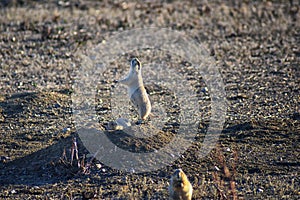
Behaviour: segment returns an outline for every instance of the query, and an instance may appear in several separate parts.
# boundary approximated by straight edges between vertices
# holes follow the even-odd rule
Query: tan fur
[[[131,65],[129,73],[126,78],[123,78],[125,79],[119,81],[119,82],[128,86],[128,91],[130,99],[133,104],[138,111],[139,115],[142,120],[146,120],[149,115],[151,111],[151,104],[147,93],[144,86],[141,71],[141,65],[140,61],[136,58],[135,58],[131,60]]]
[[[172,175],[170,180],[169,191],[169,199],[172,200],[190,200],[192,199],[192,195],[193,189],[191,184],[188,179],[186,175],[181,169],[177,169]]]
[[[151,110],[151,106],[149,98],[144,87],[139,87],[141,88],[136,89],[134,93],[131,96],[131,101],[136,108],[137,108],[139,115],[142,118],[140,119],[146,120],[146,119],[149,115]]]

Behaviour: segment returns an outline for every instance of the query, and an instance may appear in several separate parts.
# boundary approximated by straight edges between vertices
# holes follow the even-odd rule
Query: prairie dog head
[[[141,63],[137,58],[133,58],[130,63],[131,67],[131,70],[135,70],[133,71],[140,73],[141,71]]]
[[[137,58],[133,58],[130,63],[130,70],[127,76],[123,79],[119,81],[119,82],[129,86],[135,84],[142,84],[141,64],[141,63]]]
[[[186,177],[185,173],[180,169],[176,169],[174,173],[173,173],[171,178],[172,180],[173,186],[176,187],[183,187],[183,184],[184,180]]]

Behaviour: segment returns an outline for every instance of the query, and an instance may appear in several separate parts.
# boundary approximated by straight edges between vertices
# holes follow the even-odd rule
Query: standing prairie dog
[[[151,104],[147,93],[144,86],[142,77],[141,68],[141,64],[139,60],[137,58],[133,58],[130,63],[131,64],[129,74],[124,79],[117,81],[123,84],[128,86],[128,89],[129,97],[134,106],[137,108],[139,115],[142,120],[146,120],[149,115],[151,111]]]
[[[169,191],[169,199],[172,200],[191,200],[192,198],[192,194],[193,190],[192,186],[187,177],[185,173],[180,169],[176,169],[174,173],[172,175],[170,180]]]

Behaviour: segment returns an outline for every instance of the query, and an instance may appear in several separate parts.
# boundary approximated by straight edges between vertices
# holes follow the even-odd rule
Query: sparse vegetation
[[[220,149],[221,148],[217,147],[216,150],[215,158],[217,162],[217,164],[215,167],[216,171],[212,173],[217,193],[216,196],[220,199],[232,199],[237,200],[238,198],[237,194],[235,177],[236,173],[236,164],[238,163],[238,159],[237,152],[233,151],[231,156],[233,156],[232,158],[228,158],[226,159],[223,153]]]
[[[194,188],[193,199],[300,199],[300,162],[299,139],[300,135],[299,92],[299,51],[300,6],[298,1],[212,1],[122,1],[31,1],[0,1],[0,199],[168,199],[167,189],[170,175],[176,168],[182,168],[189,178]],[[171,165],[156,171],[138,174],[118,171],[107,166],[93,158],[81,142],[73,123],[71,95],[75,92],[72,87],[74,80],[73,76],[80,65],[76,52],[88,44],[98,44],[105,41],[115,32],[148,26],[167,27],[184,32],[207,47],[219,66],[224,81],[228,103],[226,120],[219,144],[210,154],[203,158],[197,157],[210,117],[210,95],[201,74],[189,71],[189,62],[166,52],[143,50],[125,52],[117,58],[112,58],[110,69],[102,75],[112,81],[99,81],[97,98],[95,107],[99,118],[99,130],[110,120],[110,91],[118,69],[127,73],[126,63],[131,54],[135,54],[146,64],[161,61],[189,75],[189,80],[198,96],[201,113],[199,131],[195,143],[177,160]],[[176,131],[176,122],[172,121],[180,111],[173,93],[163,86],[157,87],[145,85],[153,101],[160,101],[168,113],[170,120],[169,126],[159,134],[155,141],[150,139],[144,143],[119,136],[121,132],[108,134],[109,139],[128,150],[153,150],[169,142]]]

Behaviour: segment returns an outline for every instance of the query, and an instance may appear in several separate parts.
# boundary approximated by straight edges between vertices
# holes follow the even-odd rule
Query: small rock
[[[259,188],[258,191],[259,192],[263,192],[263,189]]]
[[[209,88],[205,87],[200,90],[204,93],[208,93],[208,89]]]
[[[216,166],[214,166],[217,171],[221,171],[219,170],[221,169]]]
[[[31,134],[26,134],[25,137],[27,140],[32,140],[33,138]]]
[[[8,160],[10,160],[10,157],[6,156],[1,156],[0,158],[0,162],[3,162],[4,163]]]
[[[69,129],[71,128],[67,127],[63,129],[62,132],[65,133],[71,130]]]
[[[99,169],[101,169],[102,165],[98,163],[97,162],[96,167]]]

